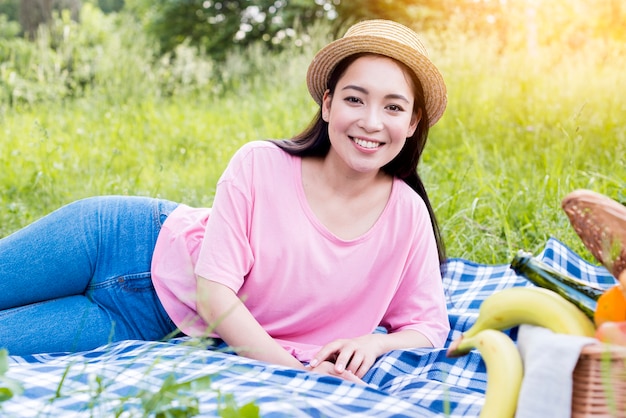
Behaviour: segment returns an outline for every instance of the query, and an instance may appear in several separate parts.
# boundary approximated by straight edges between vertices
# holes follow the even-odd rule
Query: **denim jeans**
[[[138,197],[106,196],[80,200],[59,209],[28,226],[0,240],[0,345],[14,355],[25,355],[33,353],[88,350],[115,341],[126,339],[159,340],[177,329],[164,310],[153,288],[151,277],[151,260],[157,237],[164,221],[178,204],[169,201]]]

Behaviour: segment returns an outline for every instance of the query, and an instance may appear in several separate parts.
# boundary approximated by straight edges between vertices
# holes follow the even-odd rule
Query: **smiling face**
[[[322,106],[322,117],[328,124],[329,135],[331,146],[328,156],[345,165],[347,169],[362,173],[377,171],[400,153],[406,141],[415,131],[421,116],[414,113],[414,89],[409,75],[400,64],[389,58],[376,55],[365,55],[352,62],[339,79],[332,95],[327,91],[324,96]]]

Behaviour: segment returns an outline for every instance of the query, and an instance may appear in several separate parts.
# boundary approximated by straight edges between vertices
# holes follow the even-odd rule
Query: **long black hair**
[[[446,258],[445,248],[435,214],[422,181],[417,170],[419,161],[426,144],[429,130],[428,116],[425,111],[425,100],[421,82],[413,72],[400,62],[396,61],[404,68],[406,74],[410,75],[415,94],[413,112],[417,115],[421,110],[421,118],[413,135],[407,139],[404,146],[398,155],[381,169],[386,173],[401,179],[411,187],[424,201],[428,210],[437,245],[440,265],[444,265]],[[327,155],[331,146],[328,130],[328,123],[322,119],[321,104],[319,111],[306,129],[291,139],[275,141],[277,145],[289,154],[304,157],[310,156],[323,157]],[[337,83],[351,64],[357,59],[365,55],[373,55],[368,53],[362,53],[348,56],[338,63],[331,73],[327,85],[330,95],[334,94]]]

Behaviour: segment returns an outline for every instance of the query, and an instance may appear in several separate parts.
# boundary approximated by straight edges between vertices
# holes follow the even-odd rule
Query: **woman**
[[[292,140],[249,142],[236,153],[219,180],[212,209],[196,208],[167,201],[135,197],[97,197],[70,204],[0,241],[0,344],[16,355],[38,352],[86,350],[120,339],[161,339],[178,329],[188,336],[218,336],[242,355],[277,364],[320,372],[358,382],[381,354],[394,349],[443,346],[449,330],[440,270],[445,256],[432,208],[416,170],[430,127],[441,117],[446,105],[445,85],[439,72],[427,57],[415,32],[391,21],[376,20],[357,23],[340,39],[324,47],[312,61],[307,74],[308,89],[321,110],[309,128]],[[380,324],[388,333],[372,333]]]

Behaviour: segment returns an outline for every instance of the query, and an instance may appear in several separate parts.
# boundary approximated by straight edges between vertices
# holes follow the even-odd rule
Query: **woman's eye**
[[[362,102],[359,98],[352,96],[348,96],[350,97],[346,97],[345,100],[346,101],[349,103],[356,103],[354,104],[362,103]]]
[[[390,105],[389,104],[388,109],[394,112],[399,112],[403,111],[403,108],[401,106],[395,105]]]

